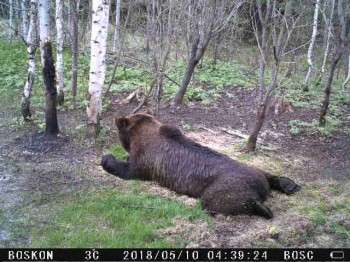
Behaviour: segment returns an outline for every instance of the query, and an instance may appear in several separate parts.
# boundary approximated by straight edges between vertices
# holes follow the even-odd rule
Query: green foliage
[[[247,73],[250,69],[248,67],[238,63],[234,62],[220,62],[216,65],[212,65],[209,61],[204,61],[203,67],[197,70],[195,78],[197,82],[204,84],[212,85],[217,88],[222,88],[226,86],[243,87],[249,89],[255,88],[256,82],[252,77],[247,77]]]
[[[329,191],[331,194],[336,195],[340,195],[344,193],[344,190],[343,189],[335,188],[330,188]]]
[[[151,77],[149,73],[145,73],[140,70],[136,69],[130,69],[123,67],[124,68],[120,68],[116,71],[115,82],[117,83],[112,84],[111,88],[110,89],[111,92],[120,92],[131,91],[136,89],[140,87],[146,87],[150,85]],[[110,79],[112,76],[111,71],[110,71],[106,74],[108,75]]]
[[[301,130],[297,127],[293,127],[291,128],[290,128],[288,132],[290,132],[288,133],[294,136],[300,135],[301,134]]]
[[[108,150],[110,154],[111,154],[118,160],[125,161],[127,158],[127,153],[122,146],[119,145],[111,147],[109,150]]]
[[[212,105],[221,95],[223,88],[228,86],[241,87],[248,89],[254,88],[256,84],[254,77],[248,76],[250,73],[250,68],[241,64],[234,62],[229,63],[227,62],[221,62],[216,65],[212,65],[211,61],[205,60],[201,66],[197,66],[194,75],[185,95],[185,101],[201,101],[205,105]],[[170,78],[175,80],[180,83],[186,72],[187,64],[183,61],[178,61],[169,71]],[[167,101],[173,98],[177,92],[179,87],[171,81],[167,80],[166,79],[165,84],[164,96]],[[230,98],[233,98],[232,94],[226,92],[225,95]]]
[[[32,230],[32,247],[70,247],[79,248],[90,246],[90,247],[119,248],[133,247],[154,248],[165,248],[176,247],[155,233],[160,229],[172,226],[175,217],[182,217],[186,218],[190,221],[199,219],[206,220],[207,216],[199,207],[191,208],[185,206],[156,196],[146,194],[138,190],[134,190],[128,193],[112,188],[105,188],[98,191],[92,191],[83,196],[78,197],[65,203],[59,203],[55,204],[55,209],[59,210],[53,214],[52,221],[42,227],[37,227]],[[177,247],[185,247],[188,240],[182,239]]]
[[[337,118],[331,115],[325,116],[326,120],[326,125],[323,127],[319,125],[319,121],[315,119],[314,119],[310,122],[306,122],[298,120],[292,120],[288,122],[291,127],[288,132],[292,135],[299,135],[301,132],[301,130],[305,131],[308,135],[314,136],[331,137],[334,132],[338,129],[341,123],[341,121]]]

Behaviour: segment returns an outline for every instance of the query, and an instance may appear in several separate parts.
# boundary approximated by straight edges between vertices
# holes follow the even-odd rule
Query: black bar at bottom
[[[233,249],[118,249],[73,249],[69,248],[67,249],[0,249],[0,261],[350,261],[350,248],[328,249]]]

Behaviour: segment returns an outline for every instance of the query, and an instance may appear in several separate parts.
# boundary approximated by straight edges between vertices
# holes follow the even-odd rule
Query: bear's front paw
[[[115,157],[113,155],[109,154],[102,156],[101,163],[100,163],[102,167],[106,168],[108,164],[108,162],[113,161],[115,161]]]

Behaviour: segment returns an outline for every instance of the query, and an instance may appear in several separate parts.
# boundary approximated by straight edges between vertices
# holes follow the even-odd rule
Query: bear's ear
[[[129,123],[128,119],[124,117],[120,117],[116,116],[115,119],[115,123],[119,130],[120,129],[126,129],[128,127]]]

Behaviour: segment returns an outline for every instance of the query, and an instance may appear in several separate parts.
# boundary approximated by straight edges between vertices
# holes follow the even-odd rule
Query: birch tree
[[[57,118],[57,94],[55,78],[55,69],[52,50],[51,36],[50,23],[50,0],[39,0],[39,1],[40,41],[41,56],[42,70],[46,91],[46,110],[45,115],[46,129],[45,133],[49,135],[55,135],[59,133]]]
[[[78,37],[78,11],[77,2],[74,0],[70,0],[70,6],[71,16],[70,14],[71,22],[71,31],[72,51],[72,69],[71,84],[70,93],[71,93],[73,97],[75,97],[77,92],[77,85],[78,55],[79,54],[78,49],[78,42],[79,44]]]
[[[326,64],[329,52],[330,41],[331,37],[332,24],[334,9],[335,4],[335,0],[328,0],[326,3],[326,9],[327,7],[327,3],[330,2],[330,15],[327,19],[325,12],[324,13],[324,19],[326,23],[326,37],[323,39],[325,40],[324,45],[324,49],[323,60],[321,68],[320,76],[318,80],[316,85],[318,86],[320,83],[322,79],[325,72]]]
[[[57,34],[56,38],[57,44],[57,71],[56,75],[57,91],[57,101],[59,105],[63,104],[64,100],[64,55],[63,51],[64,37],[64,29],[63,12],[64,4],[63,0],[56,0],[56,26]]]
[[[342,90],[344,91],[345,90],[348,83],[350,79],[350,54],[348,57],[348,67],[347,76],[342,86]]]
[[[13,19],[14,15],[13,4],[13,0],[9,0],[9,24],[10,28],[9,33],[9,40],[12,40],[13,34],[13,29],[12,31],[13,25]]]
[[[29,62],[27,77],[22,96],[22,115],[26,121],[30,119],[32,115],[30,108],[30,100],[32,92],[34,88],[35,83],[35,79],[36,61],[35,56],[37,45],[37,34],[36,30],[37,12],[37,0],[30,0],[30,18],[28,35],[26,40],[27,44],[28,64]]]
[[[28,33],[28,17],[27,4],[27,0],[21,0],[21,7],[22,23],[22,33],[24,37],[27,37]]]
[[[91,135],[97,135],[99,131],[100,121],[102,110],[102,91],[105,78],[106,62],[107,36],[110,0],[93,0],[92,5],[92,20],[91,43],[90,73],[89,76],[89,93],[88,97],[89,103],[87,109],[87,115],[88,133]]]
[[[309,90],[311,75],[313,66],[312,57],[313,52],[316,38],[317,32],[318,17],[320,2],[320,0],[316,0],[315,11],[314,10],[313,27],[312,34],[310,44],[308,50],[307,57],[308,67],[308,71],[305,80],[303,91],[308,92]]]
[[[116,0],[116,25],[114,34],[113,47],[113,53],[115,53],[117,49],[118,40],[119,36],[120,28],[120,14],[121,0]]]

